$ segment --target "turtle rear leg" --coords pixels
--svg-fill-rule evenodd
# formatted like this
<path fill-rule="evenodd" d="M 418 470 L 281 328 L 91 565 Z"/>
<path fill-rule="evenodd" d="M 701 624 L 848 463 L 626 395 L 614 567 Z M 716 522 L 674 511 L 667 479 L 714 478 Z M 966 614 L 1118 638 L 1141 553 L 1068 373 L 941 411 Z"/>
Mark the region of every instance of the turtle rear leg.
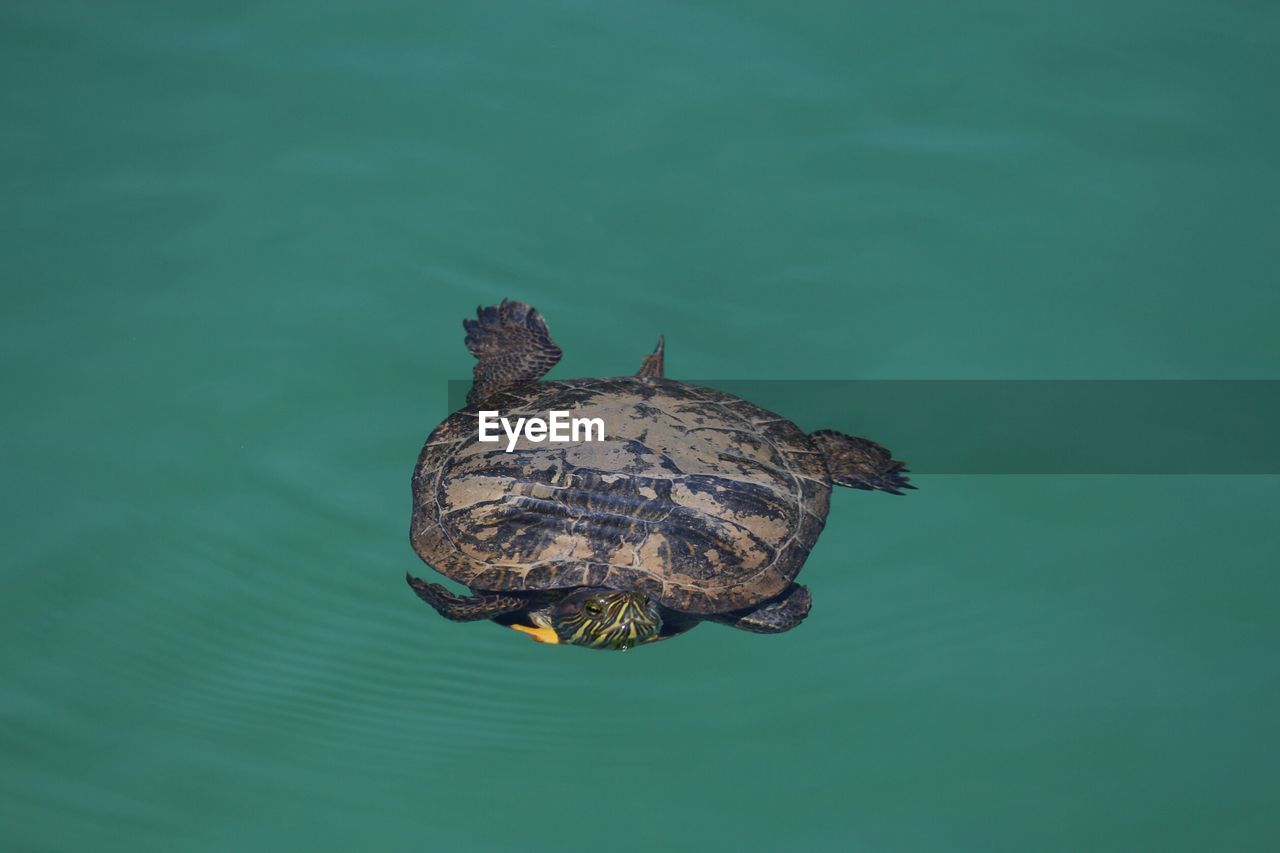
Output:
<path fill-rule="evenodd" d="M 657 345 L 652 353 L 645 357 L 640 368 L 635 375 L 639 377 L 649 377 L 664 378 L 664 337 L 660 335 Z"/>
<path fill-rule="evenodd" d="M 709 617 L 714 621 L 736 628 L 757 633 L 771 634 L 785 632 L 799 625 L 808 614 L 811 606 L 811 595 L 806 587 L 793 583 L 785 592 L 752 610 Z"/>
<path fill-rule="evenodd" d="M 405 578 L 420 599 L 431 605 L 440 615 L 453 621 L 475 621 L 489 619 L 505 614 L 524 609 L 527 605 L 526 600 L 517 596 L 494 594 L 462 596 L 453 593 L 441 585 L 426 582 L 407 573 Z"/>
<path fill-rule="evenodd" d="M 467 396 L 468 406 L 473 405 L 497 393 L 540 378 L 560 360 L 562 352 L 551 338 L 546 322 L 537 310 L 526 304 L 505 299 L 497 306 L 477 308 L 477 319 L 462 322 L 466 331 L 465 344 L 478 361 L 473 370 L 473 384 Z"/>
<path fill-rule="evenodd" d="M 811 434 L 810 438 L 823 457 L 832 481 L 837 485 L 866 490 L 879 490 L 898 495 L 903 494 L 902 489 L 916 489 L 908 481 L 905 463 L 893 459 L 890 451 L 870 439 L 850 436 L 830 430 L 820 430 Z"/>

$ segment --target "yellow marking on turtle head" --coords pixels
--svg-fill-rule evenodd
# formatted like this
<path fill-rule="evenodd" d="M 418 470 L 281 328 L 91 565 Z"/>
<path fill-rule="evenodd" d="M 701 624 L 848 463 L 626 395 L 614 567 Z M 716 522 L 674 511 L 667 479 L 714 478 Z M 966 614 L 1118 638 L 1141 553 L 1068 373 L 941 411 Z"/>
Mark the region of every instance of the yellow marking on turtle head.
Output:
<path fill-rule="evenodd" d="M 527 634 L 536 642 L 550 644 L 559 644 L 560 640 L 553 628 L 545 627 L 533 627 L 516 624 L 508 626 L 514 630 Z"/>

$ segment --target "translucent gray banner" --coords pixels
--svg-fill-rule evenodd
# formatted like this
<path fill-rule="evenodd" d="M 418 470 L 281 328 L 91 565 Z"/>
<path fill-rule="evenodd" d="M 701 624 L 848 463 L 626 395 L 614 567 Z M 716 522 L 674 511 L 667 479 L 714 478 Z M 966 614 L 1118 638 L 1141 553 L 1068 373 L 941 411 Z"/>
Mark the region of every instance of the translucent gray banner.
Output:
<path fill-rule="evenodd" d="M 728 392 L 789 418 L 807 431 L 824 428 L 872 438 L 887 446 L 917 474 L 1280 474 L 1280 380 L 690 380 L 686 382 Z M 463 407 L 470 380 L 449 381 L 450 410 Z"/>

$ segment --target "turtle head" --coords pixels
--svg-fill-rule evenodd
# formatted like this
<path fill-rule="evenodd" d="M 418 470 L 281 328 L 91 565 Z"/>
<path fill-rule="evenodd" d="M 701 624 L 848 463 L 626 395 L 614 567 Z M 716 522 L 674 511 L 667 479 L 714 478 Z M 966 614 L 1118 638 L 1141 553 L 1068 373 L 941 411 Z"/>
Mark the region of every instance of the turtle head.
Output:
<path fill-rule="evenodd" d="M 601 588 L 582 588 L 569 593 L 554 606 L 551 615 L 552 626 L 562 643 L 600 649 L 625 650 L 654 638 L 662 627 L 661 616 L 657 605 L 647 594 L 637 591 L 624 591 Z"/>

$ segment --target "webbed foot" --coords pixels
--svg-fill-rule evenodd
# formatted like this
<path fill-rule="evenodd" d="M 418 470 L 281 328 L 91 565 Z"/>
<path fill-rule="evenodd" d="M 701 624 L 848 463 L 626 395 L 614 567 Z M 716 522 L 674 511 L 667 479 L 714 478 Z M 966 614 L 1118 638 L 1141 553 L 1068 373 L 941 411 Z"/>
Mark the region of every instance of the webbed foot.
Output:
<path fill-rule="evenodd" d="M 834 484 L 865 490 L 879 490 L 898 495 L 903 494 L 902 489 L 916 489 L 908 481 L 905 463 L 893 459 L 890 451 L 872 440 L 860 437 L 849 436 L 832 430 L 818 430 L 809 436 L 823 457 Z"/>
<path fill-rule="evenodd" d="M 551 337 L 546 322 L 538 311 L 525 303 L 505 300 L 497 306 L 477 308 L 477 320 L 465 319 L 466 345 L 478 361 L 473 370 L 473 385 L 467 396 L 467 405 L 473 405 L 497 393 L 540 378 L 560 360 L 562 353 Z"/>
<path fill-rule="evenodd" d="M 798 584 L 792 584 L 785 592 L 752 610 L 709 617 L 714 621 L 736 628 L 753 632 L 769 634 L 785 632 L 799 625 L 808 614 L 811 606 L 811 596 L 807 588 Z"/>
<path fill-rule="evenodd" d="M 526 605 L 525 599 L 515 596 L 495 594 L 464 596 L 455 594 L 439 584 L 428 583 L 406 572 L 406 581 L 421 599 L 432 606 L 441 615 L 453 621 L 475 621 L 493 618 L 500 615 L 523 609 Z"/>

